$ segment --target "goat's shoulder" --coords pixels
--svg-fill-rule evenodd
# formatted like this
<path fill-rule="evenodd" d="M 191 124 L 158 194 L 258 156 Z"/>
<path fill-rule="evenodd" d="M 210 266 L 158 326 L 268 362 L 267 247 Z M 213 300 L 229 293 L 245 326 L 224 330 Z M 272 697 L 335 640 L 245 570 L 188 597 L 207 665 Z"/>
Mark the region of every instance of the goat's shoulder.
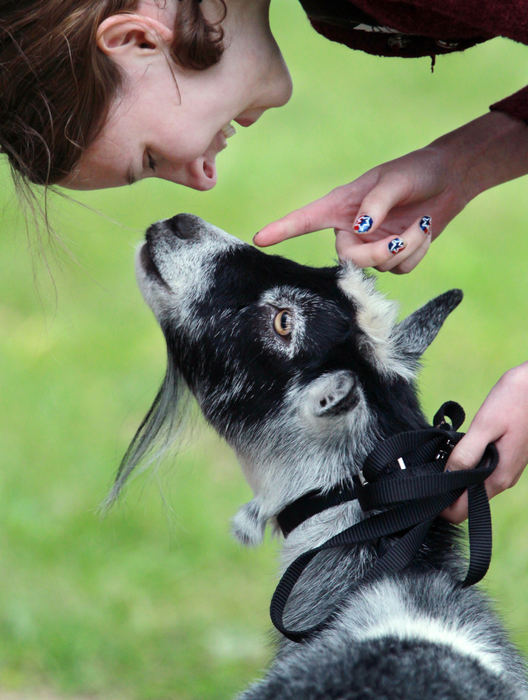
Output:
<path fill-rule="evenodd" d="M 330 626 L 310 641 L 301 645 L 285 641 L 266 678 L 249 689 L 239 700 L 262 700 L 279 697 L 285 700 L 302 697 L 308 699 L 367 698 L 365 688 L 375 688 L 375 698 L 400 698 L 422 700 L 443 697 L 486 698 L 492 699 L 527 698 L 528 694 L 522 663 L 491 612 L 483 595 L 477 590 L 464 590 L 447 574 L 439 571 L 438 575 L 410 573 L 361 586 L 352 593 Z"/>
<path fill-rule="evenodd" d="M 443 698 L 463 697 L 467 700 L 512 700 L 525 697 L 515 683 L 488 669 L 471 656 L 460 654 L 450 646 L 421 639 L 403 639 L 395 636 L 359 641 L 341 639 L 338 643 L 330 630 L 314 642 L 277 661 L 272 667 L 266 678 L 240 696 L 238 700 L 271 700 L 279 697 L 283 700 L 365 700 L 369 698 L 399 700 L 437 700 Z"/>

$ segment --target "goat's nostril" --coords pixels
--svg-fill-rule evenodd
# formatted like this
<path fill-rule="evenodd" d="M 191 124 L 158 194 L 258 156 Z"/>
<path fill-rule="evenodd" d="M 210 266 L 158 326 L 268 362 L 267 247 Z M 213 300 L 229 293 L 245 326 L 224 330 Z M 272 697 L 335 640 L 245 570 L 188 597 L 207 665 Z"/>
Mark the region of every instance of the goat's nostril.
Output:
<path fill-rule="evenodd" d="M 173 234 L 180 239 L 185 240 L 189 240 L 197 237 L 199 233 L 200 228 L 198 224 L 199 218 L 189 214 L 178 214 L 165 221 L 166 225 Z"/>

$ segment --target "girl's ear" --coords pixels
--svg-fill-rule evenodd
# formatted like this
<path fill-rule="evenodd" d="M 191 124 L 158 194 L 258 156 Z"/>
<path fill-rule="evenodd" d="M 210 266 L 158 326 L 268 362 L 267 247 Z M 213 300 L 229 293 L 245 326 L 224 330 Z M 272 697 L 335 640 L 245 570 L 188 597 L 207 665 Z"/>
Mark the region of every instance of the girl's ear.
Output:
<path fill-rule="evenodd" d="M 166 49 L 172 41 L 173 33 L 165 24 L 152 18 L 138 14 L 124 14 L 113 15 L 107 18 L 99 25 L 96 36 L 97 46 L 102 52 L 117 60 L 126 58 L 139 57 L 160 52 L 166 53 Z"/>

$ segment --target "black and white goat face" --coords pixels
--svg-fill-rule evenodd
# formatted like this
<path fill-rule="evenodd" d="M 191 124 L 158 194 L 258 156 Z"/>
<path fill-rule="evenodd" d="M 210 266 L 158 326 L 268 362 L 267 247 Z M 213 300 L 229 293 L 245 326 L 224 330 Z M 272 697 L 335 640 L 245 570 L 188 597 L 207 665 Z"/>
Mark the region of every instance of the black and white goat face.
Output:
<path fill-rule="evenodd" d="M 182 214 L 150 226 L 137 258 L 137 276 L 141 290 L 163 329 L 168 347 L 168 372 L 157 399 L 125 460 L 117 483 L 118 488 L 172 413 L 182 379 L 194 394 L 207 420 L 235 448 L 251 486 L 257 494 L 273 482 L 278 501 L 286 498 L 284 491 L 296 492 L 334 484 L 348 477 L 343 468 L 357 468 L 376 438 L 393 431 L 423 425 L 412 383 L 419 356 L 435 336 L 448 313 L 459 303 L 462 294 L 455 290 L 434 300 L 400 324 L 395 323 L 396 307 L 374 290 L 373 281 L 352 265 L 330 268 L 310 268 L 277 256 L 267 255 L 194 216 Z"/>

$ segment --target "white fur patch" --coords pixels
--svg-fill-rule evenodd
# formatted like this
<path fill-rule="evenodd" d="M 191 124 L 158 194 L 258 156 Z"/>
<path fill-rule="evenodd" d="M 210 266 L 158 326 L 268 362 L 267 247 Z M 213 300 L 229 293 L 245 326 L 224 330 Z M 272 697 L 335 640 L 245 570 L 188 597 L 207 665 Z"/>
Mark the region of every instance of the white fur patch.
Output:
<path fill-rule="evenodd" d="M 419 617 L 413 619 L 408 618 L 393 618 L 378 627 L 371 628 L 362 639 L 373 639 L 390 636 L 400 639 L 418 639 L 427 641 L 432 643 L 450 646 L 455 652 L 475 659 L 483 666 L 496 675 L 501 675 L 504 670 L 496 655 L 483 649 L 479 642 L 472 638 L 470 630 L 448 627 L 433 618 Z"/>
<path fill-rule="evenodd" d="M 391 335 L 396 324 L 399 307 L 397 303 L 388 299 L 375 289 L 375 280 L 365 275 L 362 270 L 351 263 L 347 263 L 342 268 L 338 284 L 344 294 L 357 305 L 357 323 L 366 336 L 374 352 L 378 368 L 383 372 L 390 375 L 397 374 L 407 379 L 411 379 L 415 376 L 412 370 L 397 353 Z"/>
<path fill-rule="evenodd" d="M 386 581 L 373 586 L 362 593 L 359 600 L 355 601 L 354 610 L 348 609 L 346 615 L 357 632 L 357 641 L 387 637 L 395 637 L 399 639 L 420 640 L 450 646 L 455 652 L 473 658 L 494 674 L 499 675 L 505 671 L 499 657 L 486 643 L 486 638 L 479 634 L 479 627 L 466 626 L 454 623 L 452 625 L 440 619 L 427 616 L 412 608 L 412 603 L 404 599 L 402 592 L 394 581 Z M 349 616 L 356 618 L 351 622 Z"/>
<path fill-rule="evenodd" d="M 195 238 L 178 241 L 167 228 L 166 237 L 158 237 L 155 244 L 154 261 L 158 270 L 169 289 L 166 288 L 143 271 L 140 254 L 142 245 L 138 248 L 136 256 L 136 275 L 139 286 L 146 301 L 158 319 L 169 310 L 175 323 L 184 323 L 186 319 L 191 318 L 195 324 L 201 321 L 194 316 L 193 305 L 208 294 L 215 269 L 215 257 L 221 252 L 247 244 L 197 217 L 193 217 L 197 234 Z M 163 231 L 165 222 L 161 221 L 154 225 Z"/>

